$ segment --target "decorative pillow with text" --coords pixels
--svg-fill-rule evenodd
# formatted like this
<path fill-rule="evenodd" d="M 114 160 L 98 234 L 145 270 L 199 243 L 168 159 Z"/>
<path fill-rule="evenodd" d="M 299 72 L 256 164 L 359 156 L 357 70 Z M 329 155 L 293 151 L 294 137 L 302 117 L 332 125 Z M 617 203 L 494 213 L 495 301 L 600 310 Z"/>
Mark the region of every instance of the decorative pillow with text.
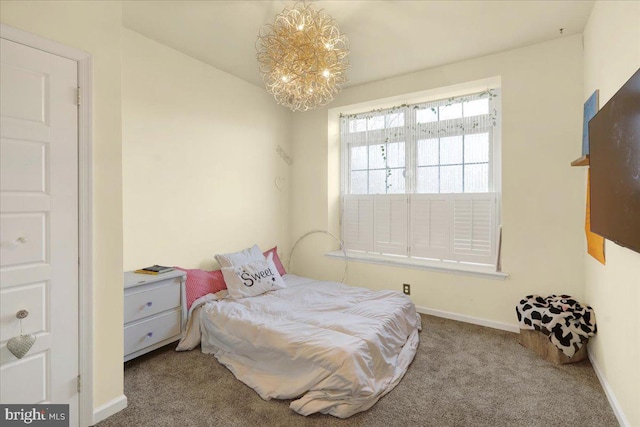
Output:
<path fill-rule="evenodd" d="M 223 267 L 222 271 L 229 295 L 233 298 L 237 299 L 255 296 L 274 290 L 286 288 L 286 286 L 273 261 L 273 254 L 269 253 L 266 260 L 254 260 L 242 265 L 230 267 Z"/>

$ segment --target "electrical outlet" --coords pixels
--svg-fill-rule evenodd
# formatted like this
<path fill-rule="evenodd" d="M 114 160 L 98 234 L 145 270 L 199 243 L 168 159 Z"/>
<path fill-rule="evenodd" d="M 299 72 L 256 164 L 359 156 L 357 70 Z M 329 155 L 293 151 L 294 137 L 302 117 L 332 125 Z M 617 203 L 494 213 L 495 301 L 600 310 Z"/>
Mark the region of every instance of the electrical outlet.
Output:
<path fill-rule="evenodd" d="M 410 295 L 410 284 L 403 283 L 403 290 L 404 294 L 409 295 Z"/>

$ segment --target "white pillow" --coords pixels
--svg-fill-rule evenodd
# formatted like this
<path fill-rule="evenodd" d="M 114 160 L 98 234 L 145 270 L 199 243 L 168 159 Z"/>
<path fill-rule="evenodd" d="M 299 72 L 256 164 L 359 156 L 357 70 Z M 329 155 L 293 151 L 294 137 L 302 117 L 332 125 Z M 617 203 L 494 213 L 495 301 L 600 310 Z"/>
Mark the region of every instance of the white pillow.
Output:
<path fill-rule="evenodd" d="M 227 287 L 229 294 L 232 298 L 237 299 L 255 296 L 273 290 L 285 288 L 286 286 L 273 261 L 273 256 L 271 252 L 265 260 L 255 260 L 243 265 L 231 267 L 222 267 L 222 271 Z"/>
<path fill-rule="evenodd" d="M 219 264 L 221 268 L 226 267 L 230 267 L 241 266 L 249 263 L 256 260 L 266 260 L 262 252 L 258 246 L 255 245 L 250 248 L 245 249 L 239 252 L 232 253 L 226 254 L 220 254 L 214 255 Z"/>

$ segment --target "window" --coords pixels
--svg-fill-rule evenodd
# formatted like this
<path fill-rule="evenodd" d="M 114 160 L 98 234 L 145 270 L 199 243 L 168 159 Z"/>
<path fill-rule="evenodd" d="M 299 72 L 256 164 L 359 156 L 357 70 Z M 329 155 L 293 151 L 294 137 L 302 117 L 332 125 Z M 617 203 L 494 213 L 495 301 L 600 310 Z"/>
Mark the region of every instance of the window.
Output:
<path fill-rule="evenodd" d="M 483 92 L 418 104 L 402 105 L 387 109 L 341 116 L 340 127 L 342 150 L 342 237 L 346 249 L 387 256 L 496 265 L 499 219 L 497 177 L 499 165 L 495 154 L 499 123 L 498 88 Z"/>

